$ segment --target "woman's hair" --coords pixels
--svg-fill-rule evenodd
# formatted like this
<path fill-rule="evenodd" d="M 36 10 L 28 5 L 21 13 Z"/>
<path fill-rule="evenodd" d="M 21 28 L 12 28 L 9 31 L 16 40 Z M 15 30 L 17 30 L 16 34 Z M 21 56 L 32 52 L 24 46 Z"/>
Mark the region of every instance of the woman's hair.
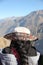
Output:
<path fill-rule="evenodd" d="M 13 41 L 15 40 L 12 40 L 10 45 L 11 49 L 13 47 L 14 48 L 18 48 L 20 46 L 17 44 L 17 40 Z"/>

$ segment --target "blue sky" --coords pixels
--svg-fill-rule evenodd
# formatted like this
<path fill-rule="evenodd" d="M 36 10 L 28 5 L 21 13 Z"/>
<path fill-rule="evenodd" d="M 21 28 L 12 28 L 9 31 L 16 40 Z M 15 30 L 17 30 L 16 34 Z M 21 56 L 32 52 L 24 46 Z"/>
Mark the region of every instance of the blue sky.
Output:
<path fill-rule="evenodd" d="M 24 16 L 25 16 L 33 11 L 42 10 L 43 10 L 43 0 L 0 0 L 0 19 L 4 19 L 3 18 L 15 16 L 15 17 Z"/>

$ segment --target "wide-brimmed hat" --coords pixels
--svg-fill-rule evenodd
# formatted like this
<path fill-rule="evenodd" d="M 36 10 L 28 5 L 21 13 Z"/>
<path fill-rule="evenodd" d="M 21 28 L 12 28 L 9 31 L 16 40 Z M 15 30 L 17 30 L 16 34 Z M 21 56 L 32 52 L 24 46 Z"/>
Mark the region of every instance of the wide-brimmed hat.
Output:
<path fill-rule="evenodd" d="M 31 34 L 30 29 L 29 29 L 25 27 L 17 27 L 14 29 L 14 33 L 15 32 L 18 39 L 27 40 L 34 41 L 38 39 L 37 37 Z"/>

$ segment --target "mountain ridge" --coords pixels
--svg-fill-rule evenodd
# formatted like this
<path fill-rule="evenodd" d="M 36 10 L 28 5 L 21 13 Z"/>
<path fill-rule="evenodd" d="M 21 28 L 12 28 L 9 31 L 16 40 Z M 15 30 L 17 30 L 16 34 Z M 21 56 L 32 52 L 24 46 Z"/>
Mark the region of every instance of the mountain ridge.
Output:
<path fill-rule="evenodd" d="M 22 17 L 14 17 L 14 16 L 13 17 L 5 18 L 5 19 L 0 20 L 0 36 L 4 36 L 6 34 L 11 32 L 13 32 L 14 29 L 16 26 L 25 26 L 25 27 L 29 28 L 32 34 L 37 35 L 39 36 L 40 35 L 40 37 L 42 36 L 43 39 L 43 35 L 41 35 L 41 32 L 43 34 L 43 10 L 39 10 L 39 11 L 34 11 L 27 15 Z M 42 27 L 41 27 L 41 24 L 42 24 Z M 40 31 L 39 30 L 40 30 Z M 42 30 L 42 31 L 41 30 Z M 38 31 L 39 31 L 39 32 Z"/>

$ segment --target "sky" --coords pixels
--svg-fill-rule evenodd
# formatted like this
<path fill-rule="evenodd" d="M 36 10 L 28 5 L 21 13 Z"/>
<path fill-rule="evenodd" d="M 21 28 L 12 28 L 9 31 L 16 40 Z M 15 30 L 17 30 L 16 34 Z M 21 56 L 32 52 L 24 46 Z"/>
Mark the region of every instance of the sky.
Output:
<path fill-rule="evenodd" d="M 15 17 L 25 16 L 34 11 L 41 10 L 43 10 L 43 0 L 0 0 L 0 19 L 4 19 L 4 18 L 16 16 Z"/>

